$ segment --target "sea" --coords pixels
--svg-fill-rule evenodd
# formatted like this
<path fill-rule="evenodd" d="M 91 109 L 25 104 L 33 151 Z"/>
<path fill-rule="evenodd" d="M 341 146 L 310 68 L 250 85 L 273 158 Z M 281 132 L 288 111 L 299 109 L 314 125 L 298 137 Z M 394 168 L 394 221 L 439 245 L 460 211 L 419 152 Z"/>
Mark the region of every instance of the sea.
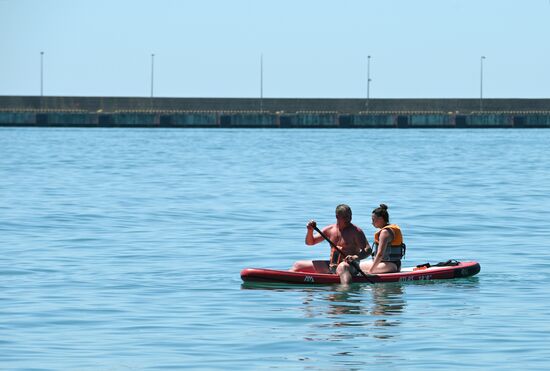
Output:
<path fill-rule="evenodd" d="M 0 128 L 0 370 L 298 370 L 548 370 L 550 360 L 550 129 L 181 129 L 65 128 Z M 403 267 L 449 260 L 479 261 L 482 272 L 470 278 L 437 281 L 319 286 L 253 285 L 241 282 L 240 271 L 248 267 L 288 269 L 295 260 L 328 258 L 329 244 L 305 245 L 306 222 L 313 219 L 322 226 L 334 223 L 334 208 L 341 203 L 351 205 L 354 223 L 362 228 L 372 243 L 371 211 L 382 203 L 389 205 L 390 221 L 401 226 L 407 248 Z"/>

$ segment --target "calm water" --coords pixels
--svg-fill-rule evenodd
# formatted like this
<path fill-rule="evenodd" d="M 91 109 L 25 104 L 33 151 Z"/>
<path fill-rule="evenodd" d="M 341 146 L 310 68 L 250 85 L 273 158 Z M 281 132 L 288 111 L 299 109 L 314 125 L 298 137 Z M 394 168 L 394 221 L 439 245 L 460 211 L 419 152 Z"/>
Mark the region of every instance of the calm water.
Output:
<path fill-rule="evenodd" d="M 550 130 L 239 130 L 41 129 L 5 128 L 0 130 L 0 359 L 0 369 L 73 370 L 222 369 L 309 369 L 313 370 L 396 369 L 546 369 L 550 360 Z M 304 246 L 305 222 L 313 217 L 322 225 L 333 222 L 335 205 L 348 202 L 354 211 L 354 222 L 363 228 L 372 242 L 371 210 L 381 202 L 388 204 L 392 221 L 402 225 L 408 250 L 404 266 L 450 259 L 479 260 L 483 269 L 476 278 L 418 283 L 313 287 L 259 287 L 242 285 L 239 274 L 243 267 L 288 268 L 296 259 L 327 257 L 329 245 Z"/>

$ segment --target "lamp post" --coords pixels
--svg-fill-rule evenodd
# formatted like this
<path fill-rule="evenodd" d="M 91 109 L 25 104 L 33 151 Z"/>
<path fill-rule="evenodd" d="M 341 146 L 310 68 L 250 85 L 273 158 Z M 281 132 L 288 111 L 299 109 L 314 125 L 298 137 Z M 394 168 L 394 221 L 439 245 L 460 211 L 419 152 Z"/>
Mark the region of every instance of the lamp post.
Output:
<path fill-rule="evenodd" d="M 154 86 L 154 60 L 155 54 L 151 54 L 151 98 L 153 98 Z"/>
<path fill-rule="evenodd" d="M 479 104 L 480 108 L 480 112 L 484 111 L 483 110 L 483 62 L 486 57 L 485 56 L 481 56 L 480 61 L 480 100 Z"/>
<path fill-rule="evenodd" d="M 41 57 L 40 58 L 40 95 L 42 98 L 43 94 L 43 59 L 44 53 L 42 50 L 40 53 Z"/>
<path fill-rule="evenodd" d="M 369 111 L 370 101 L 370 84 L 371 80 L 370 75 L 370 63 L 371 57 L 372 56 L 368 55 L 367 62 L 367 97 L 366 108 L 367 112 Z"/>

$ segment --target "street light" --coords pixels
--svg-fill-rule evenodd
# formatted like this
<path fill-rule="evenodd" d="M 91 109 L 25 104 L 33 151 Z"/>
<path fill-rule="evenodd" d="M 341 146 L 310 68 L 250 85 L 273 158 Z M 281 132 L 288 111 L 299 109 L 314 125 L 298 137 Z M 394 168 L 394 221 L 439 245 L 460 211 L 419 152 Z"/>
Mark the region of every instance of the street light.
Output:
<path fill-rule="evenodd" d="M 153 98 L 154 80 L 154 60 L 155 54 L 151 54 L 151 98 Z"/>
<path fill-rule="evenodd" d="M 372 56 L 368 55 L 367 66 L 367 111 L 369 110 L 370 102 L 370 82 L 372 81 L 370 77 L 370 63 L 371 57 Z"/>
<path fill-rule="evenodd" d="M 483 110 L 483 61 L 484 61 L 486 57 L 485 56 L 481 56 L 480 61 L 480 112 L 484 111 Z"/>
<path fill-rule="evenodd" d="M 42 98 L 43 94 L 43 59 L 44 53 L 42 50 L 40 53 L 41 56 L 40 61 L 40 95 Z"/>

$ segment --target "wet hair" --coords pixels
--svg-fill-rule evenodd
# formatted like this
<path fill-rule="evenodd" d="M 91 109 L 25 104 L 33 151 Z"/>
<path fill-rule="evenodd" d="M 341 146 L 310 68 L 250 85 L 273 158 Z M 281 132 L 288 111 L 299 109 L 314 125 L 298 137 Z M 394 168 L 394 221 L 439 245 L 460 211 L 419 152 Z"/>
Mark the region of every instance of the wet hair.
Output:
<path fill-rule="evenodd" d="M 372 213 L 378 217 L 382 217 L 386 223 L 389 223 L 389 215 L 387 210 L 388 208 L 388 206 L 384 204 L 380 204 L 380 206 L 372 211 Z"/>
<path fill-rule="evenodd" d="M 336 207 L 336 212 L 335 210 L 336 215 L 341 216 L 347 219 L 348 222 L 351 222 L 352 218 L 352 213 L 351 209 L 348 205 L 344 204 L 341 204 Z"/>

